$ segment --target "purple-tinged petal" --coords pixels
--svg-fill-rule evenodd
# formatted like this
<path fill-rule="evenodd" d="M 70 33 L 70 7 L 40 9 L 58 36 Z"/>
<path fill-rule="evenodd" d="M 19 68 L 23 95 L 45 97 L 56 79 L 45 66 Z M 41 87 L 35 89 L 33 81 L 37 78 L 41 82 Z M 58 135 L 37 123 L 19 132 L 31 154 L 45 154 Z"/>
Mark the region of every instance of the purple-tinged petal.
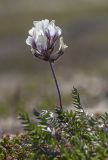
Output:
<path fill-rule="evenodd" d="M 62 31 L 57 25 L 56 29 L 58 37 L 59 36 L 62 34 Z"/>
<path fill-rule="evenodd" d="M 49 23 L 49 20 L 47 19 L 43 20 L 42 21 L 42 29 L 44 30 L 48 27 Z"/>
<path fill-rule="evenodd" d="M 46 36 L 45 36 L 41 34 L 40 34 L 37 39 L 37 49 L 39 52 L 43 52 L 42 51 L 47 49 L 47 40 Z"/>
<path fill-rule="evenodd" d="M 36 44 L 33 38 L 32 44 L 32 48 L 35 49 L 36 49 Z"/>
<path fill-rule="evenodd" d="M 46 20 L 38 21 L 33 21 L 33 23 L 36 28 L 40 28 L 44 30 L 48 27 L 49 21 L 48 19 L 44 19 Z"/>
<path fill-rule="evenodd" d="M 28 32 L 30 36 L 34 36 L 33 35 L 35 28 L 33 27 L 28 31 L 30 32 Z"/>
<path fill-rule="evenodd" d="M 64 45 L 63 38 L 64 37 L 60 37 L 60 45 L 59 50 L 65 51 L 64 50 L 68 47 L 65 43 Z"/>
<path fill-rule="evenodd" d="M 49 23 L 48 28 L 51 38 L 52 36 L 53 38 L 56 33 L 56 27 L 54 22 L 56 21 L 53 20 Z"/>
<path fill-rule="evenodd" d="M 26 38 L 26 44 L 32 46 L 33 38 L 31 36 L 28 36 L 27 40 Z"/>

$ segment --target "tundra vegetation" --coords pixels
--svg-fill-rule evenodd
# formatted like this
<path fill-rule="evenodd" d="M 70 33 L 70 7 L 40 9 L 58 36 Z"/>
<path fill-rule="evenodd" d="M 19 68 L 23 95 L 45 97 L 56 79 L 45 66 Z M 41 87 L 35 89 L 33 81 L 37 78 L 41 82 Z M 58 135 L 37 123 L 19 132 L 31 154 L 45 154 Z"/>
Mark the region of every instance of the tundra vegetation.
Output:
<path fill-rule="evenodd" d="M 33 109 L 33 116 L 29 116 L 27 113 L 23 112 L 19 113 L 19 118 L 23 126 L 25 131 L 23 133 L 12 135 L 3 135 L 0 141 L 0 159 L 3 160 L 64 160 L 108 160 L 108 112 L 102 115 L 98 114 L 93 115 L 93 114 L 86 113 L 81 103 L 80 96 L 78 91 L 74 86 L 72 92 L 72 103 L 75 109 L 71 110 L 65 109 L 63 107 L 61 94 L 53 66 L 56 60 L 60 58 L 64 53 L 64 52 L 67 47 L 63 41 L 63 37 L 61 37 L 62 31 L 59 27 L 55 25 L 55 21 L 48 22 L 50 20 L 43 20 L 41 21 L 34 21 L 34 27 L 29 31 L 29 35 L 26 41 L 27 44 L 30 45 L 32 54 L 36 57 L 49 63 L 55 83 L 57 89 L 58 99 L 58 105 L 53 106 L 55 107 L 53 111 L 47 109 L 39 111 L 37 109 Z M 55 52 L 55 46 L 59 41 L 59 49 Z M 44 109 L 44 103 L 43 106 Z"/>

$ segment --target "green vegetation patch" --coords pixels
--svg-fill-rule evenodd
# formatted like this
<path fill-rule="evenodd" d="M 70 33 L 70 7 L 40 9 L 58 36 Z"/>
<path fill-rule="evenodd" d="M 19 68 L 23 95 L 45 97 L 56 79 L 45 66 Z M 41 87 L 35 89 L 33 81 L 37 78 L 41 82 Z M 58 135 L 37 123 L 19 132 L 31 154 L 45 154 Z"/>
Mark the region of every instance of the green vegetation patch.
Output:
<path fill-rule="evenodd" d="M 35 119 L 29 117 L 27 113 L 20 113 L 19 118 L 24 126 L 25 132 L 24 134 L 3 136 L 0 142 L 0 159 L 2 160 L 7 159 L 11 160 L 15 159 L 22 160 L 106 160 L 108 157 L 108 112 L 103 115 L 90 115 L 85 112 L 81 104 L 79 94 L 76 88 L 74 88 L 72 94 L 73 104 L 75 108 L 75 111 L 65 111 L 58 106 L 56 107 L 54 112 L 47 110 L 43 110 L 40 112 L 34 109 L 33 111 Z"/>

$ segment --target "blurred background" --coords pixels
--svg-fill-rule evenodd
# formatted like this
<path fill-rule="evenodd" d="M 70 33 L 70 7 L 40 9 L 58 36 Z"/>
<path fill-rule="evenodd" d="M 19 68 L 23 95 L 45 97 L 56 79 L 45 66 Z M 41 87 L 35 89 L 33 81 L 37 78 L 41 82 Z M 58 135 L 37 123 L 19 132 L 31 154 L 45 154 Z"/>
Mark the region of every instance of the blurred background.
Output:
<path fill-rule="evenodd" d="M 48 63 L 39 60 L 34 57 L 33 56 L 30 51 L 30 47 L 25 44 L 25 41 L 28 35 L 28 30 L 33 26 L 32 22 L 44 19 L 55 20 L 57 25 L 62 28 L 64 40 L 68 47 L 65 53 L 60 60 L 55 63 L 55 68 L 62 94 L 62 98 L 65 109 L 72 109 L 72 101 L 71 94 L 73 86 L 79 89 L 82 103 L 86 110 L 91 113 L 97 112 L 102 113 L 108 110 L 108 0 L 38 0 L 17 0 L 19 1 L 11 0 L 0 0 L 0 127 L 1 129 L 0 134 L 8 131 L 9 132 L 19 131 L 20 126 L 19 120 L 17 120 L 18 113 L 23 111 L 32 112 L 33 108 L 42 109 L 54 109 L 54 107 L 57 103 L 58 99 L 56 95 L 56 90 L 55 86 Z"/>

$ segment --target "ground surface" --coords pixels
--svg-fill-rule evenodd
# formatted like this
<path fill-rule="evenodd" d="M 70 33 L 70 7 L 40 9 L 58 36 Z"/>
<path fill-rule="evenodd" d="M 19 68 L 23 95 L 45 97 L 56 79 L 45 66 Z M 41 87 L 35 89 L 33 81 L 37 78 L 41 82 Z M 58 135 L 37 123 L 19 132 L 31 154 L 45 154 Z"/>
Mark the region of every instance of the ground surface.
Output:
<path fill-rule="evenodd" d="M 19 126 L 19 123 L 15 122 L 18 112 L 26 110 L 31 112 L 34 107 L 41 108 L 46 108 L 42 106 L 45 102 L 45 106 L 53 106 L 57 100 L 56 93 L 49 69 L 48 64 L 37 60 L 32 56 L 30 52 L 30 48 L 26 46 L 25 41 L 27 37 L 27 32 L 32 26 L 32 20 L 38 20 L 47 18 L 51 19 L 55 19 L 57 24 L 63 29 L 63 34 L 64 40 L 69 47 L 63 57 L 55 64 L 55 68 L 62 92 L 63 98 L 64 106 L 71 108 L 71 92 L 73 85 L 79 89 L 81 96 L 83 105 L 91 112 L 102 112 L 107 111 L 108 99 L 108 83 L 107 85 L 108 77 L 108 0 L 85 0 L 66 0 L 68 1 L 58 0 L 53 1 L 47 0 L 46 1 L 40 0 L 33 0 L 29 1 L 23 0 L 15 1 L 13 0 L 9 1 L 5 0 L 0 2 L 0 19 L 1 23 L 0 28 L 0 113 L 1 117 L 5 117 L 1 121 L 1 128 L 5 129 L 12 130 L 13 125 Z"/>

